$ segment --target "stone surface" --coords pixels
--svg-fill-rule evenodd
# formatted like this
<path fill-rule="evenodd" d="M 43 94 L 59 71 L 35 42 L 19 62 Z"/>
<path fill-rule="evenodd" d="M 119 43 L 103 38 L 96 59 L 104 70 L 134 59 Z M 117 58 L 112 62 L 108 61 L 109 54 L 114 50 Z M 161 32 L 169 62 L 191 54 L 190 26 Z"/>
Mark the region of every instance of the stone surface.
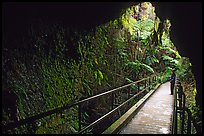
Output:
<path fill-rule="evenodd" d="M 132 119 L 120 132 L 120 134 L 170 134 L 170 127 L 172 122 L 173 106 L 173 95 L 170 95 L 170 82 L 167 82 L 159 87 L 157 91 L 146 101 L 144 105 L 141 109 Z"/>

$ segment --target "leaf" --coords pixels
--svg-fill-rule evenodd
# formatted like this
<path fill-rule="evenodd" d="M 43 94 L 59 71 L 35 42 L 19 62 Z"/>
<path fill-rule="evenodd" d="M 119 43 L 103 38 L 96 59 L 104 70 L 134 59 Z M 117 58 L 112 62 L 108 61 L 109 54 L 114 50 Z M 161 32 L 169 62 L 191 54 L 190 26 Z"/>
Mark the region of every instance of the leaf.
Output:
<path fill-rule="evenodd" d="M 143 63 L 142 65 L 141 63 L 141 66 L 152 73 L 154 73 L 153 67 L 152 69 L 150 66 Z"/>
<path fill-rule="evenodd" d="M 175 59 L 171 60 L 170 62 L 177 64 L 178 64 L 178 61 Z"/>
<path fill-rule="evenodd" d="M 99 78 L 99 85 L 101 85 L 101 80 Z"/>
<path fill-rule="evenodd" d="M 154 26 L 154 22 L 152 20 L 148 19 L 142 22 L 142 29 L 146 31 L 150 31 Z"/>
<path fill-rule="evenodd" d="M 82 83 L 84 88 L 87 92 L 90 97 L 92 95 L 91 88 L 89 86 L 87 80 L 85 84 L 85 82 Z"/>
<path fill-rule="evenodd" d="M 106 44 L 108 44 L 109 43 L 107 37 L 104 37 Z"/>
<path fill-rule="evenodd" d="M 97 79 L 97 71 L 95 71 L 94 74 L 95 79 Z"/>
<path fill-rule="evenodd" d="M 64 118 L 62 118 L 60 119 L 61 123 L 62 124 L 66 123 L 65 122 Z"/>
<path fill-rule="evenodd" d="M 170 57 L 166 55 L 164 55 L 162 56 L 163 60 L 165 60 L 170 61 L 174 59 L 175 58 Z"/>
<path fill-rule="evenodd" d="M 156 57 L 152 57 L 152 62 L 160 63 L 159 62 L 159 61 Z"/>
<path fill-rule="evenodd" d="M 146 62 L 148 65 L 152 65 L 152 62 L 150 56 L 147 56 L 146 58 Z"/>
<path fill-rule="evenodd" d="M 138 88 L 136 87 L 138 86 L 134 85 L 129 86 L 132 88 L 130 89 L 136 90 Z"/>
<path fill-rule="evenodd" d="M 129 82 L 127 83 L 132 83 L 133 81 L 131 79 L 127 78 L 124 79 L 127 81 Z"/>
<path fill-rule="evenodd" d="M 98 69 L 98 74 L 100 79 L 103 79 L 103 75 L 101 71 L 99 70 Z"/>
<path fill-rule="evenodd" d="M 98 62 L 96 58 L 95 57 L 94 61 L 98 66 Z"/>

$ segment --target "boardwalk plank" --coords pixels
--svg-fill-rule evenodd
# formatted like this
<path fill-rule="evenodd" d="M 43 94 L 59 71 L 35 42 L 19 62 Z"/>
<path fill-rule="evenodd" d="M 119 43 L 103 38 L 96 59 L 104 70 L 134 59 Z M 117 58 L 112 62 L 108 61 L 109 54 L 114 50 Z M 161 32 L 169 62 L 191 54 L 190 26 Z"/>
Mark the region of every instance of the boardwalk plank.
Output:
<path fill-rule="evenodd" d="M 132 119 L 120 132 L 120 134 L 170 134 L 170 127 L 172 122 L 173 106 L 173 95 L 170 95 L 170 82 L 167 82 L 159 87 L 157 91 L 146 101 L 144 105 L 141 109 Z"/>

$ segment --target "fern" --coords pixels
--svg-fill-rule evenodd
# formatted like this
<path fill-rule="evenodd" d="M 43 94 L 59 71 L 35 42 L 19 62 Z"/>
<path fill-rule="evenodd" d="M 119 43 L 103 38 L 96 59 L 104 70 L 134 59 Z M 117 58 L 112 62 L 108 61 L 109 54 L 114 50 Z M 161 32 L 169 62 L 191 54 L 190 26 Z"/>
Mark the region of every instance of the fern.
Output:
<path fill-rule="evenodd" d="M 130 68 L 136 71 L 143 70 L 144 69 L 152 73 L 154 73 L 154 72 L 153 68 L 146 64 L 142 63 L 137 60 L 135 62 L 131 62 L 129 61 L 126 65 Z"/>
<path fill-rule="evenodd" d="M 165 60 L 169 61 L 169 62 L 173 60 L 175 58 L 170 57 L 166 55 L 164 55 L 162 56 L 163 60 Z"/>
<path fill-rule="evenodd" d="M 153 68 L 148 65 L 143 63 L 144 64 L 140 64 L 140 66 L 143 66 L 141 67 L 152 73 L 154 73 L 154 72 Z"/>
<path fill-rule="evenodd" d="M 159 61 L 153 54 L 153 57 L 149 56 L 146 57 L 146 63 L 149 65 L 151 65 L 155 63 L 159 63 Z"/>

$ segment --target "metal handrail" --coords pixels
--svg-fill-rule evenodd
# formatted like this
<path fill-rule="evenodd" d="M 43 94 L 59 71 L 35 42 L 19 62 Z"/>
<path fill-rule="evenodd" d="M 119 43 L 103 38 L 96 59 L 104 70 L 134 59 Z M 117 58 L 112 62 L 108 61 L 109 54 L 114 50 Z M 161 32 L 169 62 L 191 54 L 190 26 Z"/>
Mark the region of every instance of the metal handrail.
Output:
<path fill-rule="evenodd" d="M 7 124 L 8 125 L 2 126 L 3 131 L 7 131 L 21 126 L 27 124 L 31 124 L 35 122 L 36 120 L 41 119 L 48 116 L 56 113 L 60 113 L 65 110 L 68 109 L 69 109 L 77 105 L 79 105 L 79 114 L 78 112 L 79 118 L 79 133 L 81 133 L 100 121 L 104 119 L 108 116 L 115 112 L 118 109 L 140 94 L 146 90 L 146 88 L 150 88 L 150 78 L 152 78 L 159 75 L 159 73 L 153 75 L 131 83 L 114 89 L 108 91 L 103 93 L 101 93 L 97 95 L 84 99 L 77 102 L 74 102 L 65 106 L 60 107 L 46 112 L 41 113 L 37 115 L 20 120 L 16 122 L 12 122 Z M 108 113 L 100 118 L 81 130 L 80 115 L 81 117 L 81 104 L 88 101 L 95 99 L 100 97 L 114 92 L 119 90 L 123 89 L 132 85 L 135 85 L 141 82 L 147 80 L 147 82 L 149 78 L 149 86 L 144 89 L 130 98 L 125 102 L 120 105 L 119 106 Z"/>
<path fill-rule="evenodd" d="M 173 112 L 172 127 L 172 132 L 171 130 L 172 134 L 175 134 L 177 131 L 177 92 L 176 94 L 177 90 L 176 92 L 177 83 L 178 81 L 177 76 L 176 76 L 174 88 L 173 92 L 174 98 L 174 102 L 173 106 L 174 104 Z"/>
<path fill-rule="evenodd" d="M 186 112 L 188 117 L 187 124 L 187 134 L 190 134 L 191 132 L 191 126 L 192 114 L 190 110 L 185 106 L 186 101 L 186 97 L 184 92 L 183 91 L 182 87 L 180 83 L 180 80 L 179 82 L 177 78 L 174 89 L 174 109 L 173 120 L 172 127 L 173 125 L 172 129 L 173 128 L 172 132 L 173 134 L 177 134 L 178 132 L 177 133 L 178 125 L 178 120 L 177 122 L 178 118 L 177 114 L 178 112 L 180 113 L 181 121 L 182 121 L 181 124 L 181 134 L 185 133 L 184 132 L 184 125 L 185 121 L 184 120 L 185 112 Z M 179 101 L 179 106 L 177 105 L 177 101 Z M 180 98 L 177 98 L 177 94 L 178 96 Z"/>
<path fill-rule="evenodd" d="M 142 93 L 148 88 L 151 88 L 149 87 L 153 85 L 152 84 L 146 87 L 138 93 L 134 95 L 130 98 L 121 104 L 117 107 L 112 110 L 106 114 L 104 115 L 100 118 L 92 123 L 88 126 L 83 129 L 79 132 L 78 131 L 79 134 L 90 128 L 94 125 L 96 125 L 96 123 L 100 123 L 98 122 L 106 118 L 110 115 L 117 111 L 117 110 L 129 102 Z"/>

